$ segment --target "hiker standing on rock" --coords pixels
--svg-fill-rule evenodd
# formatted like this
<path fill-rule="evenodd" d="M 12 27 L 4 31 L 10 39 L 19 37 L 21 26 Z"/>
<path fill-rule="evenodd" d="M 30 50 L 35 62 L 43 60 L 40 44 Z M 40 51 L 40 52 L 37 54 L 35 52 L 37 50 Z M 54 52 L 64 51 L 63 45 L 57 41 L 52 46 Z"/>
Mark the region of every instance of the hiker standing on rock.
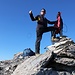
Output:
<path fill-rule="evenodd" d="M 34 17 L 32 11 L 30 9 L 29 14 L 32 21 L 37 21 L 36 35 L 36 39 L 35 48 L 35 52 L 36 54 L 40 54 L 40 42 L 42 38 L 43 33 L 51 31 L 55 31 L 55 28 L 53 26 L 47 27 L 47 24 L 55 24 L 56 21 L 49 21 L 46 17 L 45 19 L 46 10 L 43 8 L 40 13 L 40 15 L 36 15 L 38 16 Z M 53 33 L 53 35 L 54 35 L 54 34 Z"/>
<path fill-rule="evenodd" d="M 61 12 L 58 12 L 57 15 L 57 22 L 55 22 L 54 27 L 58 29 L 55 31 L 55 35 L 53 32 L 54 35 L 52 35 L 52 40 L 53 42 L 54 38 L 56 38 L 56 34 L 60 33 L 58 34 L 60 34 L 60 38 L 62 38 L 63 34 L 63 21 L 61 16 Z"/>

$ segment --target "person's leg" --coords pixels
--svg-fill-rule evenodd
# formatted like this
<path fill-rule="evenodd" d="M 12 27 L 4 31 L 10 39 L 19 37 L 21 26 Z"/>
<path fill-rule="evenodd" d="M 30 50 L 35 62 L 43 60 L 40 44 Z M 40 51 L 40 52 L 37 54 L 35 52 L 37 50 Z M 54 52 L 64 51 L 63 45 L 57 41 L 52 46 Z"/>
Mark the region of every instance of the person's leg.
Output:
<path fill-rule="evenodd" d="M 36 54 L 40 54 L 40 42 L 42 38 L 42 33 L 39 29 L 37 32 L 36 30 L 36 39 L 35 48 L 35 52 Z"/>
<path fill-rule="evenodd" d="M 60 33 L 60 37 L 64 36 L 63 35 L 63 30 L 61 28 Z"/>
<path fill-rule="evenodd" d="M 51 31 L 51 38 L 53 35 L 53 31 Z"/>
<path fill-rule="evenodd" d="M 55 32 L 51 31 L 51 40 L 52 44 L 54 44 L 53 40 L 54 38 L 53 32 L 54 33 Z"/>
<path fill-rule="evenodd" d="M 54 36 L 52 37 L 56 37 L 55 31 L 58 29 L 53 26 L 51 26 L 46 28 L 45 27 L 44 32 L 48 32 L 51 31 L 51 37 Z"/>
<path fill-rule="evenodd" d="M 51 39 L 52 41 L 56 40 L 56 35 L 55 31 L 58 29 L 53 26 L 49 26 L 51 27 L 48 27 L 43 30 L 45 32 L 43 33 L 51 31 Z"/>
<path fill-rule="evenodd" d="M 51 27 L 47 27 L 43 29 L 43 32 L 55 31 L 55 30 L 54 26 L 49 26 Z"/>
<path fill-rule="evenodd" d="M 56 34 L 55 31 L 51 31 L 51 37 L 56 38 Z"/>

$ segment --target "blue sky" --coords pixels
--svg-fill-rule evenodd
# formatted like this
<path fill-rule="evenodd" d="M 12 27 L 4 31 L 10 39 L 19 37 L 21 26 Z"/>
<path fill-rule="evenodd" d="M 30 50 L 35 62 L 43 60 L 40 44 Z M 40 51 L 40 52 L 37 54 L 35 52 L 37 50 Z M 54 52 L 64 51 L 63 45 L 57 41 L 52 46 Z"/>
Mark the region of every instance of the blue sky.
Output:
<path fill-rule="evenodd" d="M 47 12 L 45 16 L 45 17 L 51 21 L 56 20 L 56 16 L 58 11 L 61 11 L 63 20 L 64 22 L 64 35 L 66 35 L 70 38 L 75 41 L 75 37 L 74 33 L 75 29 L 75 21 L 74 23 L 75 17 L 75 0 L 0 0 L 0 60 L 5 60 L 12 59 L 14 55 L 15 54 L 22 51 L 26 48 L 30 48 L 34 51 L 35 51 L 35 47 L 36 33 L 36 26 L 37 26 L 36 22 L 31 21 L 30 17 L 29 16 L 29 10 L 32 10 L 34 15 L 35 16 L 39 14 L 40 14 L 40 10 L 43 8 L 45 8 Z M 43 48 L 49 45 L 51 45 L 51 39 L 50 41 L 51 37 L 50 37 L 51 35 L 49 31 L 48 33 L 44 33 L 43 36 L 41 43 L 41 53 L 44 53 L 46 50 Z M 47 25 L 50 26 L 52 25 Z"/>

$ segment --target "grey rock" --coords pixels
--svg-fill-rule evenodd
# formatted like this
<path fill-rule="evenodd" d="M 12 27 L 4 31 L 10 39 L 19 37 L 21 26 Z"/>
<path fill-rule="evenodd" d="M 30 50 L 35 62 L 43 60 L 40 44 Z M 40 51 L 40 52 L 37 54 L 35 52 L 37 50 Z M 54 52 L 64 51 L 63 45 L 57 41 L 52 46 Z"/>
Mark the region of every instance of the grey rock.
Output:
<path fill-rule="evenodd" d="M 28 59 L 22 63 L 22 64 L 18 66 L 12 75 L 26 75 L 24 74 L 29 75 L 34 75 L 34 73 L 36 73 L 38 69 L 42 68 L 40 67 L 45 67 L 48 62 L 52 59 L 52 52 L 50 51 L 48 52 L 44 53 L 46 54 L 41 55 L 33 56 Z"/>
<path fill-rule="evenodd" d="M 43 54 L 35 55 L 36 56 L 31 56 L 23 57 L 23 52 L 20 52 L 14 55 L 14 58 L 10 60 L 0 61 L 0 75 L 75 75 L 75 43 L 70 38 L 65 37 L 61 38 L 58 42 L 54 42 L 56 43 L 52 45 L 46 47 L 47 51 Z"/>
<path fill-rule="evenodd" d="M 12 59 L 16 59 L 14 60 L 21 58 L 22 60 L 23 56 L 23 52 L 18 52 L 20 53 L 14 54 L 14 58 Z"/>
<path fill-rule="evenodd" d="M 22 52 L 18 52 L 20 53 L 15 54 L 13 59 L 10 60 L 0 61 L 0 75 L 11 75 L 17 67 L 18 65 L 22 63 L 27 59 L 30 57 L 20 58 L 19 57 L 21 56 Z"/>

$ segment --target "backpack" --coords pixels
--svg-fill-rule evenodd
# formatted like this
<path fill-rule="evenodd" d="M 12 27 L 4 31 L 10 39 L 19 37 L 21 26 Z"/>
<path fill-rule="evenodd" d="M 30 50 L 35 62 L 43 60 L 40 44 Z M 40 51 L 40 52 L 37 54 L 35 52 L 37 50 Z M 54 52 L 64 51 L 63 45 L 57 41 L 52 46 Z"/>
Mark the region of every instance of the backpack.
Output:
<path fill-rule="evenodd" d="M 25 48 L 27 49 L 24 49 L 23 53 L 23 57 L 28 56 L 32 56 L 36 54 L 29 48 Z"/>

